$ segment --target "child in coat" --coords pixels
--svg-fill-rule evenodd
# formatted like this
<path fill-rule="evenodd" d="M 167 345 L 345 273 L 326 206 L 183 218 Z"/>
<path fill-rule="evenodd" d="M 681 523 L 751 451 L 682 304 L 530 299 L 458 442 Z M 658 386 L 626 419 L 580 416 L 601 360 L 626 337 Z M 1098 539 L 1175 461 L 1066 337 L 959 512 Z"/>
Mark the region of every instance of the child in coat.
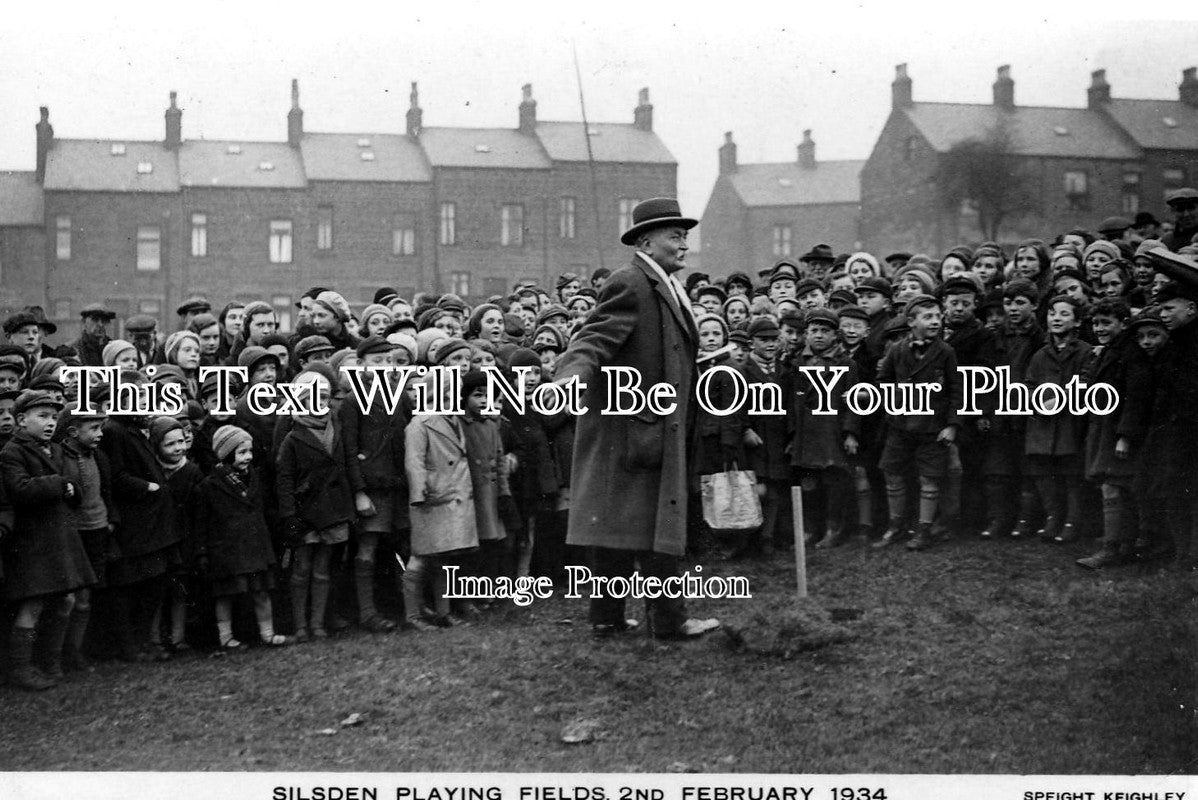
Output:
<path fill-rule="evenodd" d="M 197 515 L 203 526 L 199 555 L 208 580 L 215 607 L 219 646 L 225 650 L 240 650 L 245 646 L 232 635 L 232 603 L 236 597 L 248 594 L 252 597 L 260 637 L 265 645 L 278 646 L 289 644 L 291 640 L 274 632 L 270 591 L 274 585 L 272 569 L 275 563 L 258 476 L 252 467 L 254 443 L 251 435 L 241 428 L 225 424 L 213 435 L 213 450 L 219 463 L 200 485 Z"/>
<path fill-rule="evenodd" d="M 295 620 L 295 635 L 298 642 L 327 638 L 325 619 L 330 587 L 330 567 L 333 547 L 348 541 L 354 514 L 354 495 L 357 485 L 351 483 L 348 450 L 333 413 L 294 416 L 294 426 L 282 441 L 276 464 L 280 510 L 289 543 L 295 553 L 291 577 L 292 609 Z M 337 377 L 327 365 L 313 362 L 295 379 L 294 384 L 311 386 L 314 398 L 322 405 L 326 405 Z M 308 613 L 309 594 L 311 598 L 311 617 Z M 373 581 L 373 570 L 366 580 Z"/>
<path fill-rule="evenodd" d="M 731 557 L 736 558 L 762 554 L 765 540 L 769 540 L 776 549 L 784 550 L 793 546 L 790 518 L 789 485 L 791 468 L 789 457 L 785 452 L 787 444 L 787 422 L 784 415 L 749 414 L 745 439 L 749 450 L 750 468 L 755 472 L 759 486 L 764 485 L 765 491 L 762 503 L 763 524 L 760 530 L 751 533 Z M 781 396 L 777 363 L 780 329 L 772 317 L 762 317 L 751 322 L 748 331 L 751 342 L 750 356 L 742 369 L 749 384 L 776 385 Z"/>
<path fill-rule="evenodd" d="M 472 573 L 494 579 L 502 574 L 506 533 L 503 518 L 510 515 L 513 510 L 508 470 L 509 461 L 504 452 L 498 417 L 484 416 L 482 412 L 487 402 L 487 375 L 482 371 L 472 370 L 463 377 L 462 390 L 465 414 L 462 418 L 470 470 L 480 551 L 472 569 Z"/>
<path fill-rule="evenodd" d="M 1078 526 L 1082 512 L 1085 417 L 1062 409 L 1051 415 L 1032 415 L 1027 422 L 1025 445 L 1027 474 L 1033 478 L 1046 512 L 1045 526 L 1038 533 L 1042 539 L 1062 543 L 1072 541 L 1079 537 Z M 1031 392 L 1046 382 L 1065 387 L 1074 377 L 1083 378 L 1092 358 L 1091 347 L 1077 336 L 1081 309 L 1078 301 L 1067 295 L 1057 295 L 1048 302 L 1047 317 L 1049 340 L 1030 360 L 1025 380 Z"/>
<path fill-rule="evenodd" d="M 914 463 L 919 486 L 918 529 L 907 545 L 908 550 L 923 550 L 934 544 L 931 529 L 936 515 L 941 487 L 949 468 L 949 447 L 955 439 L 958 427 L 957 410 L 961 405 L 963 389 L 953 349 L 941 339 L 942 313 L 939 301 L 929 295 L 915 295 L 907 300 L 905 312 L 910 334 L 891 345 L 879 368 L 878 384 L 938 384 L 939 388 L 929 392 L 931 414 L 887 413 L 887 433 L 880 464 L 885 476 L 889 521 L 887 530 L 873 546 L 884 547 L 894 543 L 904 535 L 907 516 L 907 473 Z"/>
<path fill-rule="evenodd" d="M 405 430 L 405 464 L 410 495 L 411 543 L 412 553 L 404 579 L 404 600 L 406 621 L 409 627 L 423 631 L 435 627 L 423 618 L 423 596 L 427 584 L 431 584 L 434 599 L 435 623 L 444 628 L 456 623 L 450 616 L 450 603 L 446 595 L 446 578 L 443 567 L 447 560 L 478 547 L 479 541 L 465 434 L 460 416 L 452 414 L 416 414 Z M 446 391 L 452 391 L 452 382 L 446 381 Z"/>
<path fill-rule="evenodd" d="M 111 471 L 107 456 L 98 448 L 103 435 L 105 415 L 101 413 L 89 415 L 74 411 L 66 411 L 59 419 L 58 427 L 66 432 L 62 441 L 64 473 L 78 488 L 81 502 L 73 510 L 74 522 L 97 579 L 94 587 L 77 589 L 63 651 L 63 666 L 68 669 L 88 670 L 90 665 L 82 651 L 92 610 L 92 588 L 101 589 L 106 585 L 107 566 L 113 544 L 112 535 L 117 519 L 116 509 L 111 497 Z"/>
<path fill-rule="evenodd" d="M 196 567 L 195 501 L 204 476 L 197 465 L 191 462 L 187 456 L 187 433 L 183 423 L 173 417 L 159 417 L 152 421 L 150 427 L 150 441 L 166 479 L 166 489 L 174 508 L 173 521 L 178 536 L 180 559 L 168 576 L 166 595 L 151 624 L 151 637 L 165 652 L 176 653 L 189 649 L 186 639 L 186 621 L 189 599 L 197 587 L 190 586 Z M 170 632 L 164 638 L 162 630 L 162 618 L 164 610 L 168 615 Z"/>
<path fill-rule="evenodd" d="M 7 598 L 17 604 L 9 649 L 9 681 L 17 687 L 31 691 L 45 690 L 57 684 L 66 632 L 75 600 L 74 591 L 93 585 L 96 579 L 68 506 L 79 503 L 79 488 L 63 476 L 62 448 L 51 442 L 63 404 L 44 392 L 26 390 L 15 402 L 17 432 L 0 453 L 0 466 L 5 492 L 15 511 L 14 530 L 4 545 Z M 45 657 L 46 674 L 33 664 L 33 653 L 39 621 L 44 623 L 40 646 Z M 52 618 L 43 621 L 43 612 L 49 610 Z"/>

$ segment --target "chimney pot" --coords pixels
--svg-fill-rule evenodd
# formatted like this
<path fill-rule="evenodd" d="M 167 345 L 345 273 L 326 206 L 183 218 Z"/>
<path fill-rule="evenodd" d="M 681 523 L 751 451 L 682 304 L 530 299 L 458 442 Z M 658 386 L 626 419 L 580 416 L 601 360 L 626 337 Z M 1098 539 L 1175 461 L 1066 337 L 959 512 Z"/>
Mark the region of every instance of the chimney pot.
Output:
<path fill-rule="evenodd" d="M 805 169 L 813 169 L 816 167 L 815 152 L 815 143 L 812 137 L 812 129 L 805 129 L 803 132 L 803 141 L 797 146 L 798 162 L 801 167 Z"/>
<path fill-rule="evenodd" d="M 53 140 L 53 128 L 49 121 L 49 111 L 47 106 L 40 106 L 40 121 L 35 125 L 36 139 L 36 170 L 35 175 L 38 183 L 44 182 L 47 159 Z"/>
<path fill-rule="evenodd" d="M 1087 90 L 1087 107 L 1093 110 L 1100 109 L 1111 100 L 1111 88 L 1106 79 L 1106 69 L 1098 69 L 1091 73 L 1092 81 Z"/>
<path fill-rule="evenodd" d="M 536 102 L 532 97 L 532 86 L 529 82 L 522 86 L 522 100 L 519 106 L 519 123 L 518 127 L 521 133 L 531 134 L 535 132 L 536 124 Z"/>
<path fill-rule="evenodd" d="M 638 95 L 638 104 L 634 110 L 634 127 L 645 132 L 651 132 L 653 128 L 653 107 L 649 99 L 649 89 L 645 87 L 639 90 Z"/>
<path fill-rule="evenodd" d="M 291 96 L 292 106 L 287 118 L 288 130 L 288 142 L 290 146 L 299 148 L 303 134 L 303 112 L 299 103 L 299 88 L 297 79 L 291 79 Z"/>
<path fill-rule="evenodd" d="M 993 88 L 993 102 L 995 106 L 1008 110 L 1013 110 L 1015 106 L 1014 97 L 1014 82 L 1010 75 L 1010 65 L 1002 65 L 997 68 L 997 76 Z"/>
<path fill-rule="evenodd" d="M 411 81 L 410 106 L 406 116 L 406 128 L 407 134 L 411 137 L 419 137 L 422 127 L 422 110 L 419 105 L 418 86 L 416 81 Z"/>
<path fill-rule="evenodd" d="M 1179 98 L 1181 102 L 1189 106 L 1198 108 L 1198 67 L 1191 66 L 1183 70 L 1183 78 L 1179 88 Z"/>
<path fill-rule="evenodd" d="M 164 146 L 168 149 L 178 149 L 181 145 L 181 126 L 182 112 L 177 105 L 177 91 L 169 91 L 170 104 L 165 113 L 165 135 Z"/>
<path fill-rule="evenodd" d="M 908 74 L 908 65 L 904 63 L 896 66 L 896 76 L 892 84 L 892 109 L 912 107 L 913 103 L 913 83 Z"/>
<path fill-rule="evenodd" d="M 719 163 L 719 175 L 734 174 L 737 170 L 737 147 L 733 140 L 733 134 L 730 130 L 724 133 L 724 144 L 718 149 Z"/>

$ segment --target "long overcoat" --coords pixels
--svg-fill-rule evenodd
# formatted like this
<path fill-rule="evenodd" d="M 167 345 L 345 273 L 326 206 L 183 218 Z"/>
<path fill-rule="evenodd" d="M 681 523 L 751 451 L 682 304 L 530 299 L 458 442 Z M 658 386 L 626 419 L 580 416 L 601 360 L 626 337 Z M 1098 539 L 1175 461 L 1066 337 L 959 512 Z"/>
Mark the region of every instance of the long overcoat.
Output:
<path fill-rule="evenodd" d="M 1105 415 L 1090 414 L 1086 436 L 1086 478 L 1095 481 L 1122 478 L 1127 481 L 1138 472 L 1142 444 L 1147 432 L 1152 408 L 1153 372 L 1148 358 L 1126 331 L 1119 334 L 1092 363 L 1085 380 L 1087 384 L 1106 383 L 1113 387 L 1119 402 L 1113 413 Z M 1119 459 L 1114 451 L 1119 438 L 1128 438 L 1132 448 L 1129 458 Z"/>
<path fill-rule="evenodd" d="M 1051 415 L 1032 414 L 1028 417 L 1024 451 L 1029 455 L 1061 456 L 1084 454 L 1086 416 L 1070 413 L 1068 409 L 1061 409 L 1058 413 Z M 1082 379 L 1089 369 L 1093 356 L 1091 345 L 1075 337 L 1062 348 L 1057 348 L 1051 340 L 1032 356 L 1024 381 L 1032 392 L 1043 383 L 1054 383 L 1064 388 L 1075 375 Z"/>
<path fill-rule="evenodd" d="M 111 419 L 106 423 L 100 446 L 108 457 L 112 474 L 112 495 L 120 515 L 120 522 L 115 532 L 119 552 L 123 558 L 139 557 L 162 550 L 179 542 L 181 535 L 174 522 L 174 505 L 167 489 L 167 479 L 148 438 L 128 417 Z M 160 487 L 155 493 L 148 490 L 152 482 Z"/>
<path fill-rule="evenodd" d="M 252 467 L 239 484 L 229 478 L 231 467 L 221 463 L 199 485 L 197 516 L 201 533 L 197 543 L 197 555 L 206 555 L 208 559 L 207 578 L 215 581 L 265 571 L 274 566 L 275 560 L 263 507 L 263 495 L 257 471 Z"/>
<path fill-rule="evenodd" d="M 51 444 L 49 455 L 33 440 L 19 433 L 0 451 L 0 465 L 5 493 L 15 512 L 15 523 L 11 534 L 4 542 L 6 569 L 5 591 L 10 601 L 50 594 L 68 592 L 96 583 L 96 577 L 75 526 L 65 493 L 67 480 L 62 474 L 62 452 L 59 444 Z"/>
<path fill-rule="evenodd" d="M 686 547 L 688 447 L 696 377 L 697 334 L 689 309 L 677 305 L 669 286 L 638 256 L 631 265 L 614 272 L 602 287 L 596 309 L 574 337 L 556 368 L 556 379 L 576 377 L 587 384 L 583 402 L 588 410 L 577 419 L 571 481 L 573 488 L 568 523 L 568 544 L 683 555 Z M 659 417 L 646 408 L 634 416 L 600 414 L 606 405 L 608 382 L 600 367 L 630 367 L 639 374 L 643 391 L 660 382 L 675 387 L 677 408 L 670 414 Z"/>
<path fill-rule="evenodd" d="M 322 530 L 340 524 L 348 524 L 355 520 L 354 494 L 362 489 L 360 472 L 351 472 L 351 461 L 344 436 L 335 425 L 331 453 L 310 429 L 297 423 L 284 439 L 278 453 L 276 465 L 277 494 L 280 518 L 298 517 L 307 529 Z M 334 425 L 331 417 L 327 424 Z"/>
<path fill-rule="evenodd" d="M 432 555 L 476 547 L 479 541 L 468 456 L 464 436 L 457 431 L 446 415 L 420 414 L 413 417 L 405 432 L 405 462 L 409 488 L 412 554 L 417 556 Z"/>

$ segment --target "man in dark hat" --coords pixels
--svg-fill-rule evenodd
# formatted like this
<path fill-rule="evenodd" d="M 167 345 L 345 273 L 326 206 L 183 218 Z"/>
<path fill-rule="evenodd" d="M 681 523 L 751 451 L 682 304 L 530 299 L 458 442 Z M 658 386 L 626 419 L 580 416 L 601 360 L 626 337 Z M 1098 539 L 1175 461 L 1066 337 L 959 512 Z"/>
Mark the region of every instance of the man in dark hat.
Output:
<path fill-rule="evenodd" d="M 1191 243 L 1198 231 L 1198 190 L 1187 187 L 1172 191 L 1166 198 L 1166 203 L 1174 215 L 1174 230 L 1162 239 L 1163 244 L 1170 250 L 1176 252 L 1181 248 Z"/>
<path fill-rule="evenodd" d="M 574 446 L 568 543 L 590 548 L 592 573 L 602 577 L 631 576 L 636 569 L 642 577 L 664 579 L 679 575 L 679 559 L 686 551 L 689 424 L 692 418 L 698 336 L 689 301 L 675 274 L 684 267 L 688 233 L 699 221 L 682 215 L 676 198 L 657 198 L 641 202 L 633 209 L 633 224 L 620 239 L 635 250 L 631 264 L 613 273 L 603 287 L 597 308 L 575 335 L 557 365 L 555 381 L 562 386 L 577 378 L 587 385 L 584 401 L 590 412 L 578 417 Z M 600 367 L 625 367 L 638 376 L 642 387 L 665 383 L 675 388 L 673 412 L 659 415 L 647 408 L 636 416 L 599 414 L 607 404 L 608 379 Z M 647 599 L 650 633 L 664 639 L 697 637 L 719 626 L 716 620 L 689 619 L 683 600 L 664 597 Z M 590 601 L 590 618 L 595 636 L 612 636 L 634 626 L 624 617 L 625 599 L 600 593 Z"/>
<path fill-rule="evenodd" d="M 104 366 L 102 354 L 104 346 L 109 342 L 108 325 L 116 316 L 115 312 L 110 311 L 101 303 L 94 303 L 86 306 L 80 311 L 82 322 L 81 334 L 71 345 L 75 350 L 82 365 L 100 367 Z"/>
<path fill-rule="evenodd" d="M 831 247 L 826 244 L 817 244 L 799 260 L 807 267 L 809 276 L 822 280 L 834 262 L 835 255 Z"/>
<path fill-rule="evenodd" d="M 1160 236 L 1160 223 L 1151 212 L 1143 211 L 1137 213 L 1133 221 L 1133 226 L 1137 232 L 1141 240 L 1148 239 L 1158 239 Z"/>
<path fill-rule="evenodd" d="M 138 314 L 125 321 L 125 330 L 136 350 L 138 362 L 138 370 L 154 362 L 154 355 L 158 345 L 156 333 L 157 320 L 152 316 L 144 314 Z"/>
<path fill-rule="evenodd" d="M 176 310 L 177 315 L 180 317 L 179 330 L 185 330 L 196 316 L 205 313 L 210 313 L 212 308 L 211 304 L 205 297 L 196 295 L 189 298 L 182 303 Z"/>

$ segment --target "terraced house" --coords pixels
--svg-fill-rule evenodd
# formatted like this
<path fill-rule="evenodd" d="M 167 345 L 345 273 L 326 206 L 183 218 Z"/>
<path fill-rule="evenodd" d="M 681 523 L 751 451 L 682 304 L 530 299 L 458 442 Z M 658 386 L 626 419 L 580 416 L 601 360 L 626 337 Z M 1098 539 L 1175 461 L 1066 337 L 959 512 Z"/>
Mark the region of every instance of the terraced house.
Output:
<path fill-rule="evenodd" d="M 189 140 L 182 137 L 183 114 L 172 91 L 162 141 L 94 140 L 56 137 L 45 107 L 36 126 L 36 170 L 0 173 L 0 314 L 39 301 L 67 338 L 77 330 L 79 308 L 101 299 L 123 319 L 138 313 L 154 314 L 167 331 L 174 329 L 174 309 L 187 295 L 205 294 L 217 301 L 266 299 L 276 307 L 286 328 L 297 296 L 312 284 L 334 284 L 361 305 L 382 285 L 392 285 L 407 297 L 420 288 L 455 292 L 474 300 L 509 290 L 515 279 L 534 278 L 544 283 L 563 270 L 587 274 L 602 263 L 613 268 L 627 256 L 617 241 L 639 199 L 676 193 L 677 163 L 653 129 L 648 89 L 641 90 L 631 123 L 539 122 L 530 84 L 523 87 L 516 128 L 425 127 L 416 83 L 412 85 L 404 132 L 346 134 L 305 132 L 297 82 L 292 82 L 286 141 Z"/>

